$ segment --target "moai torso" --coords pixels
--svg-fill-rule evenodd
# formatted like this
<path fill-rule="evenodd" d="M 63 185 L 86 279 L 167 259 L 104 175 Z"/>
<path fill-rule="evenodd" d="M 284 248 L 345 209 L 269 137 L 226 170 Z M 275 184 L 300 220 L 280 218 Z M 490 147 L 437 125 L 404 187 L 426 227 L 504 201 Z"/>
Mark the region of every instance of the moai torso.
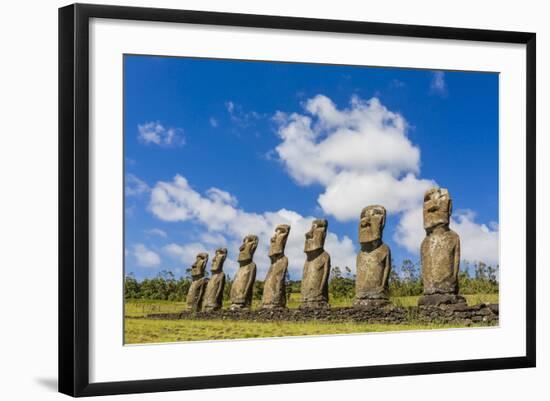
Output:
<path fill-rule="evenodd" d="M 460 240 L 458 235 L 448 227 L 452 210 L 452 201 L 446 189 L 438 188 L 429 190 L 425 193 L 423 212 L 425 230 L 427 235 L 421 245 L 422 276 L 425 295 L 440 294 L 458 294 L 458 277 L 460 257 Z"/>
<path fill-rule="evenodd" d="M 305 306 L 320 304 L 321 305 L 328 302 L 328 279 L 331 267 L 330 256 L 327 252 L 323 251 L 311 259 L 312 260 L 307 259 L 304 265 L 303 276 L 301 286 L 302 304 Z"/>
<path fill-rule="evenodd" d="M 304 251 L 306 254 L 306 261 L 304 265 L 303 274 L 301 285 L 302 308 L 323 308 L 328 307 L 328 280 L 331 266 L 330 259 L 330 255 L 323 249 L 328 227 L 327 220 L 314 220 L 311 229 L 305 236 L 305 242 Z"/>
<path fill-rule="evenodd" d="M 383 244 L 371 252 L 367 252 L 362 250 L 357 254 L 356 277 L 356 299 L 362 299 L 388 298 L 388 280 L 391 263 L 391 256 L 389 247 L 385 244 Z"/>
<path fill-rule="evenodd" d="M 288 259 L 284 254 L 284 250 L 290 230 L 290 226 L 286 225 L 280 225 L 276 227 L 275 232 L 270 241 L 269 256 L 271 260 L 271 265 L 268 271 L 264 284 L 264 288 L 262 298 L 262 308 L 282 308 L 286 307 L 286 277 L 288 265 Z"/>
<path fill-rule="evenodd" d="M 221 309 L 223 301 L 223 294 L 225 283 L 225 275 L 223 271 L 223 265 L 227 255 L 227 248 L 218 248 L 212 262 L 211 273 L 211 277 L 206 287 L 204 298 L 204 310 L 207 311 Z"/>
<path fill-rule="evenodd" d="M 202 304 L 205 291 L 208 281 L 209 280 L 203 277 L 192 281 L 187 296 L 187 300 L 186 298 L 188 308 L 192 311 L 200 311 L 202 308 Z"/>
<path fill-rule="evenodd" d="M 230 295 L 232 305 L 230 306 L 234 309 L 239 308 L 248 308 L 251 306 L 253 293 L 253 286 L 256 274 L 256 264 L 252 262 L 238 268 L 235 278 L 232 284 Z"/>
<path fill-rule="evenodd" d="M 361 245 L 361 249 L 357 255 L 356 272 L 356 301 L 375 299 L 388 299 L 388 280 L 391 267 L 391 255 L 389 247 L 382 242 L 382 235 L 386 219 L 386 211 L 384 207 L 377 205 L 373 205 L 365 208 L 361 212 L 359 228 L 359 241 Z"/>
<path fill-rule="evenodd" d="M 271 307 L 286 307 L 286 287 L 285 283 L 288 264 L 288 258 L 285 256 L 281 256 L 276 261 L 271 264 L 264 283 L 264 287 L 262 299 L 262 307 L 268 308 Z"/>
<path fill-rule="evenodd" d="M 188 309 L 195 312 L 201 310 L 205 290 L 208 280 L 204 276 L 206 266 L 208 259 L 208 254 L 204 253 L 200 253 L 196 256 L 196 260 L 192 266 L 191 270 L 192 280 L 186 299 Z"/>
<path fill-rule="evenodd" d="M 231 304 L 231 310 L 246 308 L 250 308 L 252 301 L 253 291 L 253 287 L 256 276 L 256 264 L 252 261 L 254 253 L 258 244 L 258 237 L 254 235 L 248 235 L 243 239 L 243 243 L 239 249 L 240 253 L 239 254 L 238 261 L 240 266 L 236 273 L 230 292 Z"/>
<path fill-rule="evenodd" d="M 217 310 L 221 309 L 223 301 L 223 292 L 225 284 L 225 275 L 223 272 L 212 274 L 212 275 L 206 287 L 204 298 L 204 310 Z"/>
<path fill-rule="evenodd" d="M 456 294 L 458 291 L 458 274 L 460 255 L 460 242 L 459 237 L 453 230 L 448 229 L 435 231 L 425 237 L 421 246 L 421 254 L 422 274 L 424 290 L 424 294 L 440 294 L 451 293 Z"/>

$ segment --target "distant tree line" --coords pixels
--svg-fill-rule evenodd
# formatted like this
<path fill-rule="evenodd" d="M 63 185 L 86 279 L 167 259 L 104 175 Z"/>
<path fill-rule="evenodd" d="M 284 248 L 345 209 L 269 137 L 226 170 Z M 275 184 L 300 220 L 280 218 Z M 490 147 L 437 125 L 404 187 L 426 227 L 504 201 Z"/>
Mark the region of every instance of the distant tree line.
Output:
<path fill-rule="evenodd" d="M 155 278 L 149 278 L 138 281 L 132 273 L 126 275 L 124 290 L 126 299 L 143 299 L 181 301 L 185 299 L 191 283 L 189 268 L 185 276 L 178 278 L 170 271 L 161 271 Z M 499 289 L 498 276 L 499 266 L 493 267 L 482 262 L 471 264 L 464 261 L 459 274 L 459 286 L 461 294 L 498 293 Z M 389 278 L 389 288 L 391 296 L 414 296 L 422 294 L 422 282 L 419 264 L 406 258 L 398 270 L 394 265 Z M 336 266 L 331 269 L 329 284 L 329 293 L 331 298 L 340 299 L 352 299 L 355 295 L 355 276 L 349 267 L 340 268 Z M 300 293 L 300 280 L 291 280 L 287 273 L 287 296 L 293 293 Z M 254 283 L 253 294 L 254 299 L 261 299 L 263 292 L 264 282 L 258 280 Z M 232 281 L 226 274 L 226 284 L 224 290 L 224 300 L 228 300 L 231 289 Z"/>

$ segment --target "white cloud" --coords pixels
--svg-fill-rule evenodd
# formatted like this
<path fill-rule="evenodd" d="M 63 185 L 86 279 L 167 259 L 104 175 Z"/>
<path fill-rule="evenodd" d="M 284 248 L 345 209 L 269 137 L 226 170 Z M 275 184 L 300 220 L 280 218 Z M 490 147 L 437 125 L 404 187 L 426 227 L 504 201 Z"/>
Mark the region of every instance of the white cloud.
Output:
<path fill-rule="evenodd" d="M 231 195 L 223 191 L 216 188 L 211 188 L 204 197 L 192 189 L 184 177 L 177 175 L 172 182 L 158 182 L 152 190 L 149 208 L 159 219 L 166 221 L 176 221 L 197 220 L 203 222 L 207 222 L 210 230 L 221 230 L 226 228 L 228 222 L 233 221 L 237 216 L 238 212 L 233 205 Z"/>
<path fill-rule="evenodd" d="M 434 93 L 436 93 L 444 96 L 445 95 L 447 94 L 447 85 L 445 80 L 445 76 L 444 72 L 440 71 L 436 71 L 432 73 L 432 79 L 430 83 L 430 90 Z"/>
<path fill-rule="evenodd" d="M 393 236 L 394 241 L 406 249 L 411 253 L 415 255 L 419 254 L 421 242 L 425 236 L 425 231 L 423 227 L 422 205 L 407 211 L 402 214 Z"/>
<path fill-rule="evenodd" d="M 475 223 L 475 213 L 470 210 L 463 210 L 457 212 L 452 216 L 450 226 L 453 230 L 459 234 L 461 243 L 461 259 L 473 262 L 483 261 L 482 262 L 495 265 L 499 263 L 499 239 L 498 224 L 493 222 L 488 225 Z M 426 234 L 423 228 L 422 208 L 420 207 L 408 211 L 403 214 L 401 218 L 394 234 L 394 240 L 406 249 L 413 254 L 418 255 L 420 250 L 420 245 Z"/>
<path fill-rule="evenodd" d="M 217 128 L 219 124 L 217 120 L 217 119 L 213 118 L 215 117 L 210 117 L 209 121 L 210 125 L 214 128 Z"/>
<path fill-rule="evenodd" d="M 138 125 L 138 139 L 145 144 L 153 144 L 166 147 L 177 146 L 183 146 L 185 143 L 185 139 L 183 136 L 183 130 L 179 128 L 166 128 L 159 122 L 146 122 L 146 123 Z"/>
<path fill-rule="evenodd" d="M 125 180 L 125 196 L 138 196 L 144 194 L 150 190 L 149 186 L 142 180 L 136 176 L 132 174 L 127 174 Z"/>
<path fill-rule="evenodd" d="M 365 101 L 353 96 L 348 109 L 339 110 L 330 99 L 322 95 L 318 95 L 304 103 L 306 115 L 294 113 L 290 115 L 278 112 L 273 119 L 279 124 L 278 134 L 282 141 L 276 148 L 277 154 L 291 176 L 299 185 L 322 184 L 326 191 L 319 196 L 318 202 L 324 212 L 341 221 L 356 219 L 362 207 L 372 203 L 380 203 L 386 206 L 389 213 L 397 213 L 416 205 L 425 190 L 434 184 L 432 180 L 422 180 L 416 177 L 420 169 L 420 151 L 406 136 L 407 122 L 402 116 L 389 110 L 376 98 Z"/>
<path fill-rule="evenodd" d="M 499 263 L 499 237 L 498 224 L 493 223 L 491 228 L 484 224 L 479 224 L 475 222 L 475 213 L 470 210 L 456 212 L 451 223 L 451 228 L 460 235 L 462 259 L 474 262 L 481 261 L 485 263 L 494 265 Z"/>
<path fill-rule="evenodd" d="M 167 234 L 165 231 L 158 228 L 152 228 L 154 229 L 146 230 L 145 233 L 150 235 L 157 236 L 164 238 L 167 238 Z"/>
<path fill-rule="evenodd" d="M 229 193 L 216 188 L 211 188 L 203 195 L 194 190 L 184 177 L 178 175 L 170 182 L 158 182 L 152 190 L 149 208 L 152 213 L 161 220 L 174 222 L 183 221 L 190 221 L 203 226 L 207 231 L 201 235 L 201 242 L 184 245 L 172 244 L 164 249 L 170 256 L 178 258 L 179 262 L 191 263 L 197 253 L 207 251 L 211 256 L 216 248 L 222 246 L 227 247 L 229 252 L 225 270 L 233 275 L 237 266 L 236 259 L 242 239 L 245 235 L 254 234 L 259 236 L 259 243 L 255 258 L 258 269 L 258 278 L 263 279 L 270 263 L 268 256 L 269 240 L 278 224 L 290 224 L 291 228 L 285 252 L 289 259 L 289 269 L 294 276 L 301 276 L 305 255 L 303 251 L 305 233 L 309 230 L 314 217 L 305 217 L 291 210 L 283 209 L 273 212 L 251 213 L 237 207 L 237 199 Z M 339 238 L 331 232 L 329 223 L 329 231 L 326 241 L 326 249 L 331 255 L 333 265 L 348 266 L 353 269 L 355 264 L 355 250 L 353 242 L 346 236 Z"/>
<path fill-rule="evenodd" d="M 319 196 L 318 201 L 324 212 L 332 215 L 341 221 L 358 219 L 360 212 L 366 205 L 381 204 L 391 213 L 396 213 L 406 211 L 415 206 L 423 199 L 425 191 L 436 184 L 431 180 L 419 179 L 410 173 L 400 179 L 396 178 L 386 171 L 382 171 L 370 174 L 364 174 L 353 172 L 342 172 L 326 188 L 324 193 Z"/>
<path fill-rule="evenodd" d="M 144 267 L 156 267 L 160 265 L 161 261 L 160 256 L 156 253 L 148 248 L 143 244 L 136 244 L 133 248 L 133 255 L 135 258 L 138 265 Z"/>
<path fill-rule="evenodd" d="M 219 248 L 220 247 L 225 247 L 227 244 L 227 239 L 224 235 L 216 233 L 206 232 L 205 232 L 200 235 L 200 240 L 206 244 L 210 245 L 214 245 Z"/>
<path fill-rule="evenodd" d="M 195 243 L 184 244 L 186 245 L 180 245 L 173 243 L 166 245 L 163 249 L 164 252 L 173 258 L 176 259 L 182 263 L 187 267 L 190 267 L 195 260 L 197 254 L 201 253 L 206 251 L 206 248 L 203 244 L 194 242 Z"/>

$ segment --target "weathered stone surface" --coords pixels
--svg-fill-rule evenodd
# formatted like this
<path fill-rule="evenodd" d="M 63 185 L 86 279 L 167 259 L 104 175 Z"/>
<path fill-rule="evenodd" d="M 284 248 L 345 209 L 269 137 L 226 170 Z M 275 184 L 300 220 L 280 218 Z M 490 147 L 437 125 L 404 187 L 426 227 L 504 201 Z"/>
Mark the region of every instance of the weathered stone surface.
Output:
<path fill-rule="evenodd" d="M 423 208 L 424 226 L 427 234 L 421 245 L 421 257 L 424 297 L 420 299 L 418 304 L 433 304 L 437 298 L 430 299 L 423 299 L 427 296 L 437 294 L 458 294 L 458 277 L 460 257 L 460 240 L 458 234 L 449 229 L 449 222 L 452 211 L 452 201 L 447 189 L 435 188 L 427 191 L 425 195 Z M 461 302 L 460 297 L 455 300 Z"/>
<path fill-rule="evenodd" d="M 271 260 L 271 264 L 264 282 L 264 288 L 262 298 L 262 308 L 286 308 L 286 277 L 288 265 L 288 258 L 284 255 L 284 251 L 290 230 L 290 225 L 280 225 L 276 227 L 275 233 L 270 241 L 269 256 Z"/>
<path fill-rule="evenodd" d="M 222 307 L 223 299 L 223 292 L 225 284 L 225 275 L 223 271 L 223 265 L 227 256 L 227 248 L 218 248 L 212 261 L 211 272 L 211 277 L 206 287 L 203 304 L 203 310 L 207 311 L 212 310 L 217 310 Z"/>
<path fill-rule="evenodd" d="M 364 208 L 361 213 L 359 228 L 359 240 L 361 248 L 357 256 L 356 269 L 356 298 L 353 306 L 362 307 L 384 306 L 387 302 L 382 301 L 388 299 L 388 282 L 391 266 L 391 253 L 389 247 L 382 242 L 382 237 L 386 219 L 386 209 L 382 206 L 374 205 Z M 378 302 L 368 302 L 368 300 L 382 300 Z"/>
<path fill-rule="evenodd" d="M 235 310 L 235 309 L 250 308 L 252 302 L 253 286 L 256 275 L 256 265 L 253 261 L 253 256 L 258 244 L 258 237 L 255 235 L 247 235 L 243 240 L 238 258 L 239 268 L 236 273 L 235 278 L 232 284 L 230 295 L 231 303 L 230 309 Z"/>
<path fill-rule="evenodd" d="M 206 266 L 208 259 L 208 253 L 200 253 L 196 256 L 196 260 L 192 266 L 191 270 L 192 280 L 186 299 L 188 309 L 192 311 L 201 311 L 205 289 L 208 281 L 204 276 Z"/>
<path fill-rule="evenodd" d="M 454 294 L 428 294 L 430 295 L 425 295 L 419 298 L 418 303 L 419 306 L 438 306 L 450 304 L 460 304 L 466 305 L 466 301 L 464 297 Z M 453 310 L 461 310 L 456 308 Z"/>
<path fill-rule="evenodd" d="M 304 265 L 303 275 L 301 285 L 301 308 L 306 308 L 321 309 L 329 307 L 328 300 L 328 281 L 331 265 L 330 260 L 330 256 L 324 249 L 324 244 L 328 228 L 328 221 L 319 219 L 313 221 L 311 229 L 306 233 L 304 251 L 306 254 L 306 261 Z"/>
<path fill-rule="evenodd" d="M 372 309 L 379 308 L 384 308 L 391 307 L 391 303 L 390 303 L 389 299 L 380 298 L 378 299 L 371 299 L 368 298 L 364 299 L 355 299 L 353 305 L 354 308 Z"/>

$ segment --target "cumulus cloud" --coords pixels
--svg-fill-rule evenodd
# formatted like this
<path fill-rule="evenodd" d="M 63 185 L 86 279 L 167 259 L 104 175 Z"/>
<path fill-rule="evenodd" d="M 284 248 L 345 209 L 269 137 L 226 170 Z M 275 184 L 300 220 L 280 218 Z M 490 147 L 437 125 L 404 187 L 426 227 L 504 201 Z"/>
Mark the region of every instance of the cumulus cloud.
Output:
<path fill-rule="evenodd" d="M 325 213 L 333 215 L 339 220 L 351 220 L 358 219 L 359 211 L 367 205 L 380 204 L 385 206 L 389 213 L 395 213 L 409 210 L 417 205 L 423 198 L 425 191 L 436 184 L 431 180 L 419 179 L 410 173 L 399 179 L 395 177 L 385 170 L 369 174 L 364 174 L 353 172 L 341 172 L 326 188 L 324 193 L 319 196 L 318 201 Z"/>
<path fill-rule="evenodd" d="M 285 252 L 289 259 L 289 269 L 294 276 L 300 276 L 305 258 L 303 250 L 305 232 L 309 230 L 314 217 L 302 215 L 287 209 L 257 213 L 248 212 L 238 207 L 237 199 L 232 195 L 218 188 L 212 188 L 202 194 L 193 189 L 184 177 L 177 175 L 171 182 L 158 182 L 151 191 L 149 210 L 159 219 L 172 222 L 189 221 L 202 226 L 207 231 L 201 235 L 201 241 L 185 245 L 172 244 L 163 250 L 183 263 L 191 263 L 197 253 L 206 251 L 212 254 L 216 247 L 224 246 L 228 248 L 229 253 L 225 271 L 233 274 L 237 266 L 238 249 L 244 236 L 251 234 L 259 235 L 259 243 L 255 258 L 259 273 L 258 278 L 263 279 L 270 263 L 267 256 L 270 238 L 278 224 L 290 224 L 291 228 Z M 346 235 L 340 238 L 330 231 L 329 223 L 329 233 L 326 240 L 326 249 L 330 252 L 333 265 L 354 268 L 355 250 L 353 242 Z"/>
<path fill-rule="evenodd" d="M 447 85 L 445 80 L 445 76 L 444 72 L 440 71 L 436 71 L 432 73 L 432 79 L 430 83 L 430 89 L 432 92 L 443 96 L 447 94 Z"/>
<path fill-rule="evenodd" d="M 456 212 L 451 223 L 451 228 L 459 234 L 461 239 L 461 245 L 462 259 L 474 262 L 483 262 L 494 265 L 499 263 L 499 238 L 498 225 L 494 222 L 490 223 L 491 229 L 488 225 L 475 223 L 475 213 L 470 210 Z"/>
<path fill-rule="evenodd" d="M 435 183 L 431 181 L 417 178 L 420 168 L 420 150 L 407 137 L 407 122 L 400 114 L 390 111 L 376 97 L 366 101 L 353 96 L 348 109 L 341 110 L 326 96 L 318 95 L 304 103 L 304 114 L 293 113 L 289 115 L 279 112 L 274 119 L 279 125 L 277 132 L 282 141 L 275 149 L 291 177 L 300 185 L 322 184 L 326 191 L 318 196 L 318 202 L 323 211 L 341 221 L 356 219 L 358 210 L 371 203 L 380 203 L 386 206 L 389 213 L 397 213 L 408 209 L 418 203 L 424 191 Z"/>
<path fill-rule="evenodd" d="M 161 259 L 159 255 L 145 246 L 144 244 L 137 244 L 133 246 L 133 251 L 132 253 L 135 258 L 136 262 L 139 266 L 146 267 L 158 267 L 161 263 Z"/>
<path fill-rule="evenodd" d="M 182 245 L 171 243 L 167 245 L 163 248 L 163 252 L 182 263 L 186 266 L 191 266 L 196 259 L 196 255 L 207 250 L 203 244 L 197 242 L 187 243 L 189 244 Z"/>
<path fill-rule="evenodd" d="M 211 126 L 211 127 L 216 128 L 217 128 L 219 124 L 217 120 L 217 119 L 213 118 L 215 117 L 210 117 L 209 122 Z"/>
<path fill-rule="evenodd" d="M 152 144 L 165 147 L 182 146 L 185 144 L 185 139 L 183 135 L 183 130 L 179 128 L 167 128 L 159 122 L 146 122 L 138 125 L 138 139 L 145 144 Z"/>

